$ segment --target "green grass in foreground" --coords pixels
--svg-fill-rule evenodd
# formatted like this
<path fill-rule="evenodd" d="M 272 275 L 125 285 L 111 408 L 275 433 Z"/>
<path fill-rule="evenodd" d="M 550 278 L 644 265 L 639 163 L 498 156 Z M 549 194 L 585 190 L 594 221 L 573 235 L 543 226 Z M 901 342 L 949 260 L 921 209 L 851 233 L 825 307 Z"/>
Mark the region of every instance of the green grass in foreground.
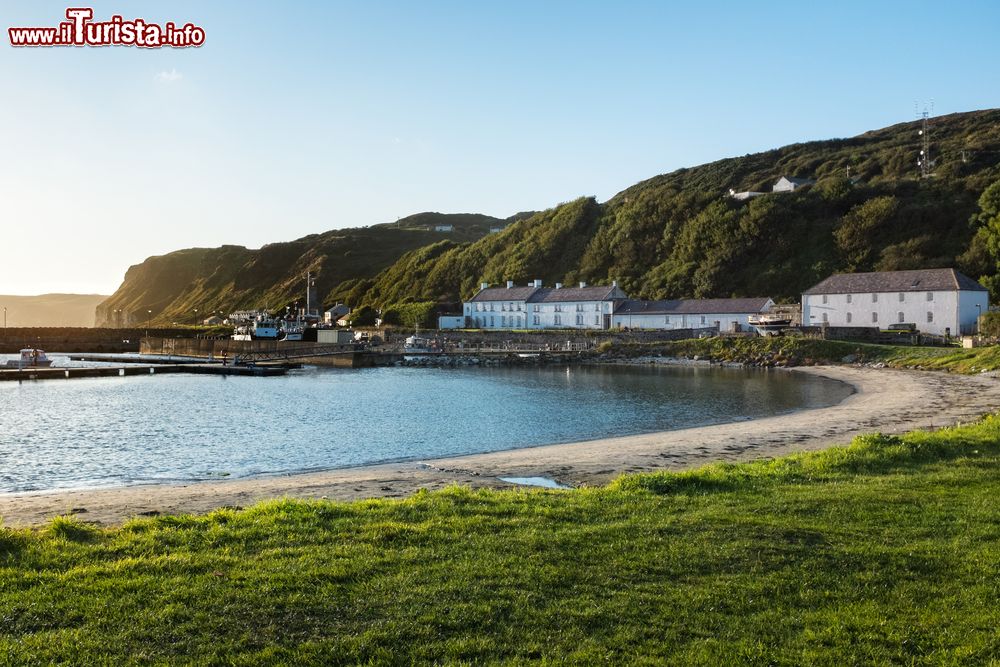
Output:
<path fill-rule="evenodd" d="M 285 501 L 261 504 L 246 510 L 132 521 L 121 528 L 98 530 L 62 517 L 41 531 L 0 530 L 0 661 L 7 663 L 225 662 L 235 664 L 296 663 L 526 662 L 688 664 L 981 664 L 1000 659 L 1000 418 L 991 416 L 974 425 L 896 438 L 876 435 L 857 438 L 851 446 L 752 464 L 714 465 L 690 472 L 626 476 L 606 488 L 573 491 L 475 492 L 458 488 L 399 501 L 377 500 L 348 503 Z"/>

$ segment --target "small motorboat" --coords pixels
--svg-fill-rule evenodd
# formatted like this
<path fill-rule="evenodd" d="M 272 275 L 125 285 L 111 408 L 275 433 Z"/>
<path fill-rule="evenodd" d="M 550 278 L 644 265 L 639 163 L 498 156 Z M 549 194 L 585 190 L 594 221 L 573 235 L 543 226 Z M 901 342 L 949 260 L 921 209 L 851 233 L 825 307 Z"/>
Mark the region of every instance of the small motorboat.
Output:
<path fill-rule="evenodd" d="M 50 367 L 53 361 L 48 358 L 44 350 L 33 348 L 21 349 L 19 358 L 15 360 L 7 360 L 6 365 L 9 368 L 31 368 Z"/>
<path fill-rule="evenodd" d="M 773 314 L 761 314 L 759 315 L 752 315 L 747 319 L 750 326 L 754 327 L 761 336 L 773 336 L 778 335 L 785 329 L 790 328 L 792 321 L 790 317 Z"/>

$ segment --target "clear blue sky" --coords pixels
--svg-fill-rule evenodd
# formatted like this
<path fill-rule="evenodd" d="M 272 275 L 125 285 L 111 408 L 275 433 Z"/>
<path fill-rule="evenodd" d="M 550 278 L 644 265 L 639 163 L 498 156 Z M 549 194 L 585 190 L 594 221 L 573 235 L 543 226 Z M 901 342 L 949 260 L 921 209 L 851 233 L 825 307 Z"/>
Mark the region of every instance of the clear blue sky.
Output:
<path fill-rule="evenodd" d="M 1000 70 L 996 47 L 1000 2 L 831 2 L 827 3 L 509 2 L 99 2 L 93 5 L 97 20 L 120 14 L 162 23 L 191 21 L 206 28 L 207 42 L 199 49 L 75 48 L 13 49 L 6 39 L 7 26 L 55 26 L 65 14 L 66 3 L 7 0 L 0 9 L 4 31 L 0 57 L 0 228 L 0 293 L 113 292 L 129 265 L 174 249 L 230 243 L 253 247 L 334 228 L 386 222 L 419 211 L 480 212 L 498 216 L 547 207 L 586 194 L 604 200 L 638 180 L 685 166 L 807 140 L 846 136 L 914 118 L 914 103 L 934 100 L 936 114 L 1000 106 Z M 11 247 L 37 249 L 41 255 L 10 251 Z"/>

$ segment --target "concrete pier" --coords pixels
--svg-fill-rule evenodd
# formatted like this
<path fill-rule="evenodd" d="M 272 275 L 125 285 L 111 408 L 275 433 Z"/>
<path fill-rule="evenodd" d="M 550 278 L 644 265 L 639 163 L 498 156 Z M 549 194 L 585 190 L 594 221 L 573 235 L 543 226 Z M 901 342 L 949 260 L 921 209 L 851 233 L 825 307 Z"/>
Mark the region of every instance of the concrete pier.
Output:
<path fill-rule="evenodd" d="M 272 365 L 242 366 L 238 367 L 215 364 L 200 363 L 198 364 L 172 364 L 92 367 L 76 368 L 44 368 L 0 369 L 0 381 L 11 381 L 119 377 L 143 375 L 154 375 L 168 373 L 178 373 L 266 377 L 285 375 L 289 369 L 284 366 Z"/>

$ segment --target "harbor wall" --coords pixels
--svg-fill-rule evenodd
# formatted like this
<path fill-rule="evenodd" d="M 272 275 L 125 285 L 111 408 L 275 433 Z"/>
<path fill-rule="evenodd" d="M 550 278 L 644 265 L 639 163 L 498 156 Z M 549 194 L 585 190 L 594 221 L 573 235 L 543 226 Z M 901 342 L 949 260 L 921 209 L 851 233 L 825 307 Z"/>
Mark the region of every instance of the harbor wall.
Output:
<path fill-rule="evenodd" d="M 140 348 L 140 339 L 148 332 L 145 328 L 129 328 L 125 329 L 69 327 L 10 327 L 4 330 L 0 328 L 0 353 L 6 354 L 17 353 L 21 348 L 36 347 L 51 352 L 98 352 L 113 353 L 138 352 Z M 152 328 L 148 330 L 150 336 L 172 337 L 193 336 L 192 331 L 187 329 L 158 329 Z"/>

